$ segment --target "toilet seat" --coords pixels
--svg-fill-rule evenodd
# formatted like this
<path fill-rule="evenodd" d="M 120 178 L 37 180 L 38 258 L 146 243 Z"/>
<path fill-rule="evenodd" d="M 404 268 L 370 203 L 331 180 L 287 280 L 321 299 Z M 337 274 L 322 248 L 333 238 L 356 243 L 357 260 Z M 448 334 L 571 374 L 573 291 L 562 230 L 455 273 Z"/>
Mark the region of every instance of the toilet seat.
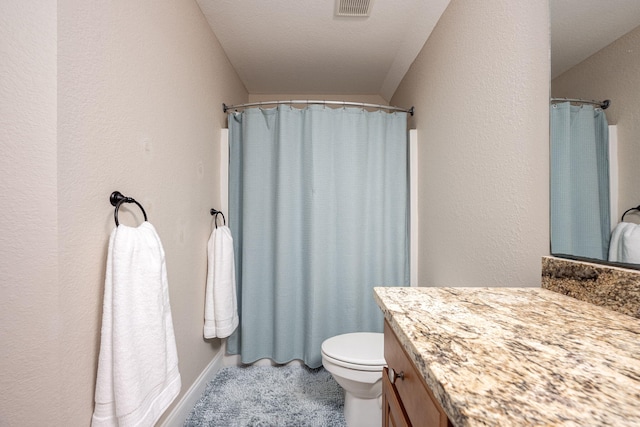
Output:
<path fill-rule="evenodd" d="M 351 369 L 366 371 L 381 371 L 386 364 L 384 357 L 384 335 L 381 333 L 360 332 L 339 335 L 328 339 L 323 342 L 321 348 L 322 355 L 328 360 L 336 365 Z"/>

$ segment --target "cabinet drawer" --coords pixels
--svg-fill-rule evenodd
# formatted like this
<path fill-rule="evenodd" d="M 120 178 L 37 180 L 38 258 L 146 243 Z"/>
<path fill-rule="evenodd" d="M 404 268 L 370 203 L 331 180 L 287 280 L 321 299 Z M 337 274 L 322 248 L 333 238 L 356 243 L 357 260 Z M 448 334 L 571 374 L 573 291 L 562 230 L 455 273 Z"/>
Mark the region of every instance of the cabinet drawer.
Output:
<path fill-rule="evenodd" d="M 408 420 L 406 413 L 400 402 L 400 399 L 394 386 L 390 383 L 388 369 L 386 366 L 383 370 L 383 376 L 382 380 L 383 384 L 383 427 L 411 427 Z"/>
<path fill-rule="evenodd" d="M 396 378 L 394 385 L 403 406 L 413 426 L 439 426 L 444 427 L 448 426 L 448 418 L 420 375 L 387 322 L 385 320 L 384 331 L 384 354 L 389 370 L 393 369 L 397 375 L 402 373 L 402 378 Z"/>

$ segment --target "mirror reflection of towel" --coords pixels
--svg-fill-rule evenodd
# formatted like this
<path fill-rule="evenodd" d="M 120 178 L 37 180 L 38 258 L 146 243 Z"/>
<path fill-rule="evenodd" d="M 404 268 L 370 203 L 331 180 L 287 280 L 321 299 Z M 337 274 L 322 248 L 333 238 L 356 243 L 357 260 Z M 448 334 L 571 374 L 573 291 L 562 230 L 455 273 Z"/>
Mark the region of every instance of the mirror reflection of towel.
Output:
<path fill-rule="evenodd" d="M 640 264 L 640 225 L 632 223 L 622 222 L 617 225 L 612 233 L 609 248 L 609 261 L 627 263 Z"/>

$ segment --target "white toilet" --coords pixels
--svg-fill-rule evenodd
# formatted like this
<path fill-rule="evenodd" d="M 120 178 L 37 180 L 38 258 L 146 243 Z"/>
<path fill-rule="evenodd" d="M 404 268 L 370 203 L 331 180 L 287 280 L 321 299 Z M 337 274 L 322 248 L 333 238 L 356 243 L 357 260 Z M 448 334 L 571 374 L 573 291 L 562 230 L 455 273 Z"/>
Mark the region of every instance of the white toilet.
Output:
<path fill-rule="evenodd" d="M 324 367 L 345 391 L 344 415 L 348 427 L 368 427 L 381 426 L 382 422 L 381 402 L 382 388 L 382 369 L 387 365 L 384 356 L 384 337 L 382 333 L 359 332 L 361 333 L 351 333 L 335 336 L 324 341 L 321 346 L 322 362 Z"/>

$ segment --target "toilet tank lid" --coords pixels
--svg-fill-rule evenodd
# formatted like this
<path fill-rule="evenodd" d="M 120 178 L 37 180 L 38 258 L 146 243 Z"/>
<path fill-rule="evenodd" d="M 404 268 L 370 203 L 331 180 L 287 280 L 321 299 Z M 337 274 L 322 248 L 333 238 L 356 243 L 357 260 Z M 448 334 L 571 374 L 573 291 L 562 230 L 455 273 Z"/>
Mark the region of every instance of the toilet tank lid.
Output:
<path fill-rule="evenodd" d="M 369 365 L 382 366 L 387 364 L 384 358 L 384 336 L 382 333 L 362 332 L 351 333 L 335 336 L 324 341 L 321 347 L 324 354 L 334 359 L 360 365 Z"/>

